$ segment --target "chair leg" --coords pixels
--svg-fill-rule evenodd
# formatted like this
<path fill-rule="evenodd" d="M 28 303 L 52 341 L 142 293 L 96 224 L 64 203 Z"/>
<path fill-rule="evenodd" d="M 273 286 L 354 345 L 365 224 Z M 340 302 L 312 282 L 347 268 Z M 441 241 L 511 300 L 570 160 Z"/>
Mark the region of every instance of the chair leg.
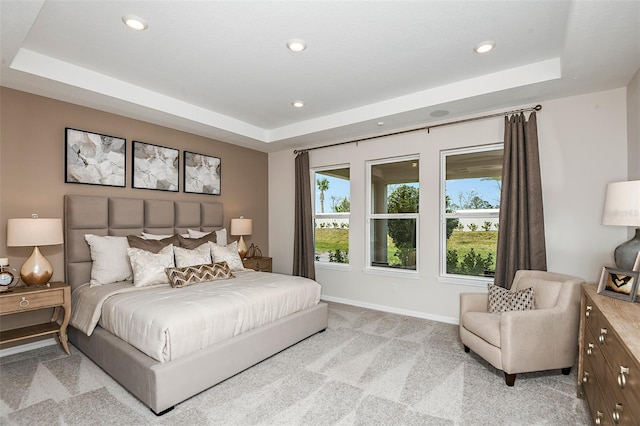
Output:
<path fill-rule="evenodd" d="M 514 386 L 515 381 L 516 377 L 516 374 L 509 374 L 505 372 L 504 374 L 505 378 L 505 382 L 507 386 L 511 387 Z"/>
<path fill-rule="evenodd" d="M 463 344 L 464 350 L 467 354 L 468 353 L 470 352 L 470 348 L 468 346 L 464 345 Z"/>
<path fill-rule="evenodd" d="M 571 368 L 573 367 L 569 367 L 565 368 L 562 368 L 561 371 L 563 375 L 569 375 L 571 371 Z"/>

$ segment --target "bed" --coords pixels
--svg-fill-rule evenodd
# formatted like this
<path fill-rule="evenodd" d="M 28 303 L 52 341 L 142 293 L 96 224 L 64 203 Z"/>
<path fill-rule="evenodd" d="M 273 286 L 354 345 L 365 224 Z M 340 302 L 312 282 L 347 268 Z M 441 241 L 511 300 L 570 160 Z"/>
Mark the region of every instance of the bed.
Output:
<path fill-rule="evenodd" d="M 320 302 L 197 350 L 168 360 L 156 360 L 97 324 L 90 335 L 70 325 L 68 331 L 69 340 L 80 350 L 159 416 L 179 403 L 320 331 L 327 327 L 327 305 Z M 65 268 L 65 280 L 72 288 L 72 300 L 90 280 L 92 264 L 91 253 L 84 235 L 115 236 L 138 235 L 144 233 L 173 235 L 186 233 L 188 229 L 210 232 L 223 228 L 223 207 L 221 203 L 138 199 L 75 195 L 66 195 L 64 200 Z M 259 273 L 272 280 L 279 275 L 260 272 L 245 273 L 252 280 L 259 278 Z M 283 279 L 292 278 L 282 275 Z"/>

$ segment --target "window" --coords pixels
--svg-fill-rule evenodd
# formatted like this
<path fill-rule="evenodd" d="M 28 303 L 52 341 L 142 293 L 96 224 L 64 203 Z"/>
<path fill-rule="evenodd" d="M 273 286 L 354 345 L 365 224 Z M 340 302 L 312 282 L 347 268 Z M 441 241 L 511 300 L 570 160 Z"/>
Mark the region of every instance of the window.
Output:
<path fill-rule="evenodd" d="M 489 278 L 494 277 L 499 221 L 499 214 L 502 171 L 503 144 L 494 144 L 485 146 L 445 151 L 441 152 L 441 179 L 443 199 L 441 199 L 442 234 L 441 275 L 482 277 Z"/>
<path fill-rule="evenodd" d="M 367 245 L 369 267 L 417 271 L 418 239 L 419 171 L 419 160 L 418 156 L 371 162 L 367 162 L 368 198 L 367 221 L 369 228 Z"/>
<path fill-rule="evenodd" d="M 314 222 L 315 232 L 315 262 L 326 263 L 349 264 L 349 230 L 350 208 L 350 169 L 348 165 L 344 165 L 314 170 L 313 177 L 315 192 Z"/>

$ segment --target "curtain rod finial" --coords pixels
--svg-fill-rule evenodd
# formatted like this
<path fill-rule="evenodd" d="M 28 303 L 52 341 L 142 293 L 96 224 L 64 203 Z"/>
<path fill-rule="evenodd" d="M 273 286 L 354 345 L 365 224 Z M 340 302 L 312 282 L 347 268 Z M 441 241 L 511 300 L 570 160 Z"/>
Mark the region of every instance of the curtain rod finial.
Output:
<path fill-rule="evenodd" d="M 538 104 L 539 105 L 536 105 L 533 109 L 536 111 L 540 111 L 542 109 L 542 105 Z"/>

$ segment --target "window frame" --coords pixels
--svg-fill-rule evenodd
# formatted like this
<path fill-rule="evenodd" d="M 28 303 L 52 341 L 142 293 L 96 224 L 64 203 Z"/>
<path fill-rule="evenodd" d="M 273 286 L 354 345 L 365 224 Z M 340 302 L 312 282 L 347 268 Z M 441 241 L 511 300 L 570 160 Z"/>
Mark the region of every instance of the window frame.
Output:
<path fill-rule="evenodd" d="M 439 282 L 447 282 L 455 284 L 474 285 L 483 287 L 494 282 L 494 278 L 487 277 L 447 273 L 447 242 L 446 233 L 447 229 L 446 224 L 448 218 L 499 218 L 500 209 L 490 209 L 496 211 L 487 213 L 486 209 L 481 212 L 446 213 L 446 161 L 448 156 L 477 153 L 498 150 L 503 150 L 504 155 L 504 142 L 490 144 L 459 148 L 448 149 L 440 151 L 440 197 L 439 220 L 440 224 L 439 277 Z"/>
<path fill-rule="evenodd" d="M 342 163 L 333 165 L 314 167 L 310 168 L 311 175 L 312 211 L 312 217 L 314 233 L 314 263 L 316 268 L 336 269 L 343 270 L 351 268 L 351 227 L 351 210 L 347 213 L 343 212 L 339 213 L 326 213 L 322 214 L 322 219 L 347 219 L 349 224 L 348 232 L 349 244 L 348 252 L 349 252 L 348 258 L 349 262 L 347 263 L 327 262 L 315 260 L 315 249 L 316 245 L 315 236 L 315 225 L 317 217 L 316 214 L 316 197 L 317 193 L 316 174 L 325 171 L 348 168 L 351 174 L 351 163 Z M 351 199 L 351 179 L 349 179 L 349 202 Z"/>
<path fill-rule="evenodd" d="M 365 161 L 365 167 L 366 171 L 365 218 L 366 227 L 365 234 L 365 272 L 387 275 L 418 276 L 420 272 L 420 212 L 412 213 L 372 213 L 373 206 L 371 170 L 374 165 L 385 164 L 416 160 L 420 165 L 420 154 L 413 154 L 404 156 L 379 159 Z M 386 266 L 373 266 L 371 261 L 372 251 L 372 224 L 377 219 L 415 219 L 416 225 L 416 266 L 415 270 L 390 267 Z M 420 190 L 421 189 L 419 171 L 418 172 L 418 189 L 419 197 L 421 197 Z"/>

